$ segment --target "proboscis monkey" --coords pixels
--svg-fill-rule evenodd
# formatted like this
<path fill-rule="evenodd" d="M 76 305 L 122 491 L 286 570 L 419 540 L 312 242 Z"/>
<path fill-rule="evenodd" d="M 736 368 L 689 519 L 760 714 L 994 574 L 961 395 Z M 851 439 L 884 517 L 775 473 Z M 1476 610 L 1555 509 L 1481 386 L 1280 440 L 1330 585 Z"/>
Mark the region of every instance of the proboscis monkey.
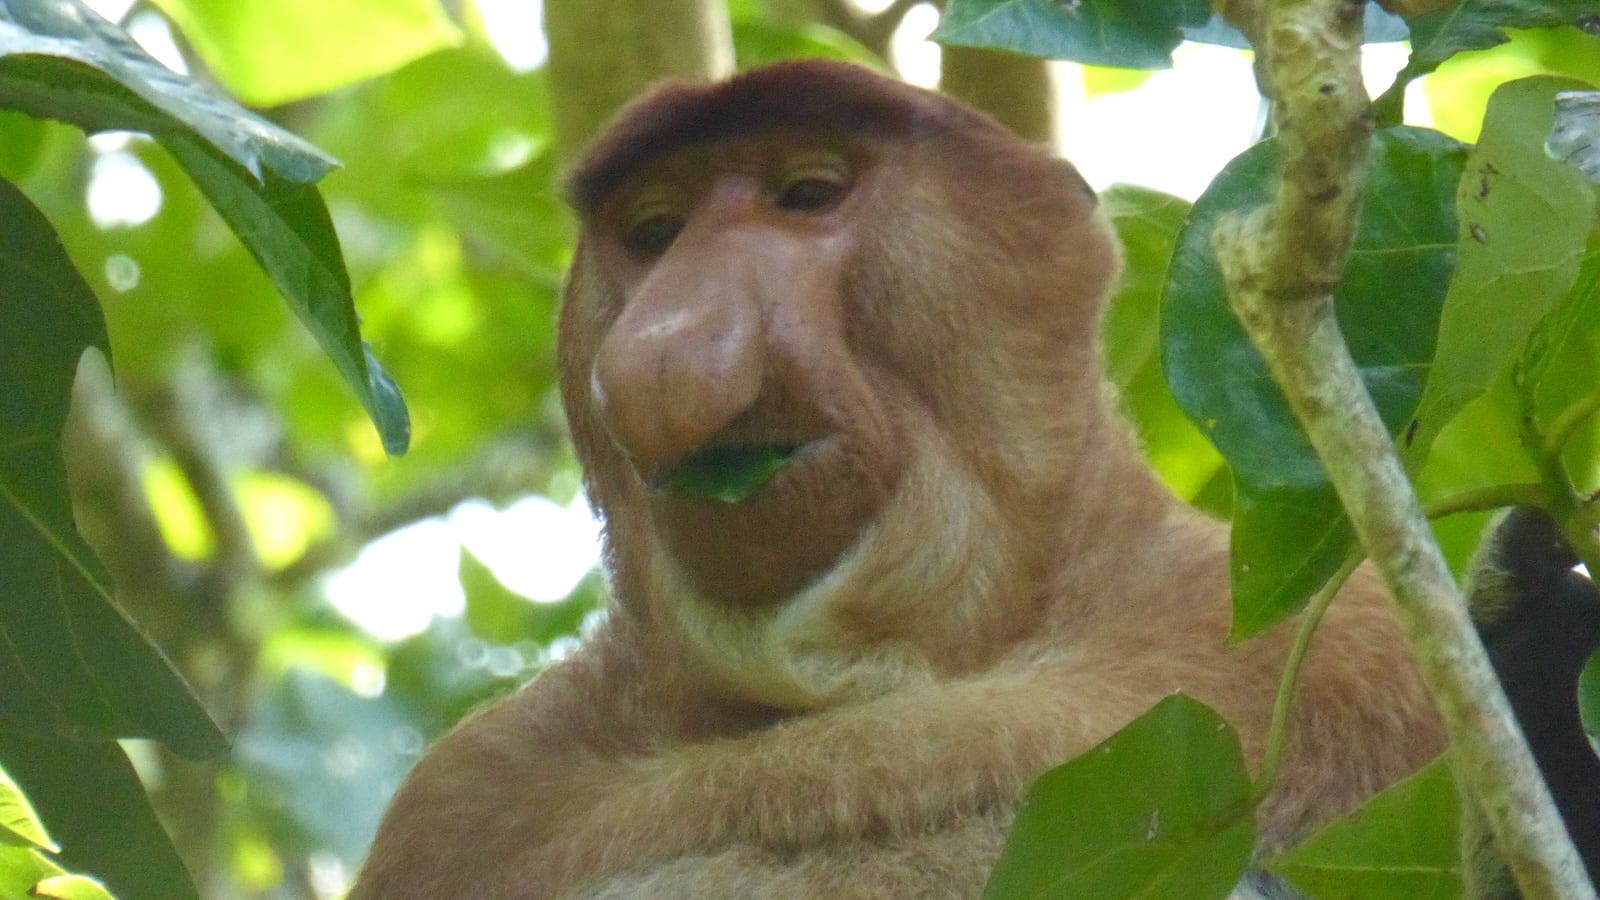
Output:
<path fill-rule="evenodd" d="M 848 64 L 815 61 L 778 64 L 719 84 L 666 86 L 627 111 L 570 177 L 569 193 L 583 223 L 560 326 L 561 385 L 590 499 L 605 522 L 605 562 L 616 599 L 602 627 L 572 656 L 466 721 L 423 756 L 389 809 L 355 894 L 361 900 L 581 898 L 976 898 L 1024 791 L 1039 774 L 1100 742 L 1166 694 L 1181 689 L 1215 707 L 1240 731 L 1248 758 L 1259 758 L 1289 636 L 1286 629 L 1230 646 L 1227 528 L 1187 507 L 1151 475 L 1110 399 L 1098 342 L 1102 308 L 1120 268 L 1118 247 L 1089 187 L 1071 166 L 954 101 Z M 1349 583 L 1320 628 L 1301 679 L 1287 763 L 1258 820 L 1265 848 L 1281 846 L 1422 764 L 1442 749 L 1442 731 L 1378 584 L 1363 570 Z"/>

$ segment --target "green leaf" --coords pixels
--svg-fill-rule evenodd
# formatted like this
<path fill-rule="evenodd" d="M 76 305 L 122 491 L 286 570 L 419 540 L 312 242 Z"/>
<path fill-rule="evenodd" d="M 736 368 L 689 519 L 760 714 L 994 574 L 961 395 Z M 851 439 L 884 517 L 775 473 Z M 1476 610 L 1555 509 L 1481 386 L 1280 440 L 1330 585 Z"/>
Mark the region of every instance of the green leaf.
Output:
<path fill-rule="evenodd" d="M 0 701 L 0 724 L 32 733 L 86 738 L 155 737 L 185 755 L 201 759 L 224 751 L 226 742 L 178 675 L 111 600 L 100 564 L 74 527 L 60 442 L 77 365 L 86 348 L 106 348 L 106 336 L 99 306 L 39 211 L 13 186 L 0 179 L 0 335 L 14 336 L 0 354 L 0 573 Z"/>
<path fill-rule="evenodd" d="M 59 859 L 69 871 L 89 874 L 103 881 L 121 900 L 182 900 L 199 896 L 152 808 L 136 773 L 118 744 L 30 739 L 0 730 L 0 759 L 28 796 L 63 849 Z"/>
<path fill-rule="evenodd" d="M 712 498 L 725 503 L 738 503 L 754 495 L 790 461 L 797 449 L 790 445 L 721 446 L 697 453 L 678 465 L 666 483 L 669 490 L 687 495 Z"/>
<path fill-rule="evenodd" d="M 951 0 L 931 39 L 946 44 L 989 47 L 1035 56 L 1074 61 L 1087 64 L 1139 68 L 1166 68 L 1172 65 L 1171 52 L 1183 39 L 1182 28 L 1204 26 L 1211 18 L 1210 6 L 1202 0 L 1078 0 L 1069 4 L 1050 0 Z"/>
<path fill-rule="evenodd" d="M 1119 406 L 1135 427 L 1143 453 L 1168 486 L 1187 501 L 1208 500 L 1217 492 L 1207 490 L 1219 481 L 1227 483 L 1231 478 L 1220 455 L 1183 413 L 1173 398 L 1160 368 L 1160 301 L 1179 230 L 1191 207 L 1187 201 L 1145 188 L 1117 185 L 1101 195 L 1101 204 L 1114 225 L 1124 250 L 1124 274 L 1109 305 L 1103 326 L 1108 373 L 1116 387 Z M 1207 510 L 1226 518 L 1230 507 L 1212 505 Z"/>
<path fill-rule="evenodd" d="M 373 417 L 387 451 L 402 454 L 409 442 L 409 418 L 397 388 L 361 342 L 342 257 L 320 196 L 308 185 L 326 173 L 335 163 L 309 144 L 243 110 L 236 103 L 166 69 L 147 55 L 123 32 L 73 0 L 0 0 L 0 106 L 73 123 L 88 130 L 124 129 L 148 132 L 177 157 L 270 276 Z"/>
<path fill-rule="evenodd" d="M 1526 29 L 1575 24 L 1582 18 L 1600 13 L 1600 4 L 1593 0 L 1462 0 L 1437 11 L 1411 18 L 1408 22 L 1411 33 L 1411 56 L 1392 84 L 1374 103 L 1381 110 L 1399 110 L 1406 87 L 1412 80 L 1432 72 L 1442 63 L 1459 52 L 1486 49 L 1507 41 L 1506 28 Z"/>
<path fill-rule="evenodd" d="M 33 887 L 43 879 L 61 874 L 62 870 L 39 852 L 30 848 L 0 845 L 0 898 L 30 898 Z"/>
<path fill-rule="evenodd" d="M 0 844 L 24 844 L 57 853 L 60 848 L 51 839 L 25 796 L 4 769 L 0 767 Z"/>
<path fill-rule="evenodd" d="M 94 879 L 82 875 L 62 874 L 43 879 L 36 885 L 32 892 L 34 896 L 48 900 L 114 900 L 113 895 L 108 892 L 104 886 Z"/>
<path fill-rule="evenodd" d="M 813 22 L 785 20 L 776 20 L 764 15 L 734 16 L 732 24 L 737 67 L 742 70 L 797 57 L 818 57 L 847 60 L 887 71 L 886 61 L 847 35 L 833 28 Z"/>
<path fill-rule="evenodd" d="M 1027 796 L 986 889 L 985 898 L 1136 898 L 1190 900 L 1227 897 L 1244 874 L 1253 848 L 1255 829 L 1250 789 L 1237 734 L 1209 707 L 1180 693 L 1169 696 L 1099 746 L 1042 776 Z"/>
<path fill-rule="evenodd" d="M 250 113 L 196 81 L 174 73 L 146 54 L 127 34 L 75 0 L 0 0 L 0 106 L 75 124 L 89 131 L 112 129 L 191 134 L 259 178 L 266 170 L 292 181 L 307 183 L 317 180 L 336 163 L 304 140 Z"/>
<path fill-rule="evenodd" d="M 1452 900 L 1461 896 L 1457 790 L 1447 757 L 1442 757 L 1420 771 L 1377 794 L 1358 811 L 1334 821 L 1301 844 L 1269 860 L 1266 866 L 1317 900 Z"/>
<path fill-rule="evenodd" d="M 229 0 L 157 0 L 156 5 L 173 18 L 221 82 L 252 106 L 273 106 L 323 93 L 391 71 L 423 55 L 458 42 L 461 36 L 435 0 L 342 0 L 336 4 L 313 0 L 274 0 L 264 3 Z"/>
<path fill-rule="evenodd" d="M 1231 312 L 1211 247 L 1211 233 L 1219 216 L 1266 203 L 1276 168 L 1276 145 L 1266 141 L 1232 161 L 1199 199 L 1180 234 L 1162 305 L 1162 342 L 1165 371 L 1178 403 L 1230 462 L 1236 481 L 1236 510 L 1233 543 L 1234 634 L 1256 634 L 1295 610 L 1337 567 L 1349 546 L 1350 532 L 1326 475 L 1261 359 Z M 1396 127 L 1374 135 L 1367 198 L 1353 251 L 1336 298 L 1339 324 L 1386 424 L 1396 433 L 1404 429 L 1421 394 L 1433 353 L 1434 337 L 1451 270 L 1457 227 L 1452 210 L 1466 149 L 1435 131 Z"/>
<path fill-rule="evenodd" d="M 233 162 L 188 137 L 176 134 L 160 136 L 161 143 L 176 157 L 282 293 L 290 307 L 317 340 L 372 417 L 386 450 L 394 456 L 406 452 L 410 435 L 409 414 L 398 388 L 361 338 L 349 281 L 339 243 L 321 195 L 311 186 L 277 178 L 269 171 L 262 182 L 252 179 Z"/>
<path fill-rule="evenodd" d="M 1575 283 L 1596 212 L 1594 192 L 1580 171 L 1547 155 L 1545 145 L 1552 128 L 1555 95 L 1578 84 L 1566 79 L 1539 77 L 1508 83 L 1493 94 L 1481 139 L 1468 158 L 1457 201 L 1460 218 L 1457 267 L 1439 324 L 1438 347 L 1432 372 L 1403 450 L 1413 467 L 1425 459 L 1436 435 L 1469 401 L 1482 394 L 1520 351 L 1537 324 Z"/>
<path fill-rule="evenodd" d="M 488 567 L 463 546 L 460 552 L 459 576 L 466 599 L 466 620 L 473 633 L 488 641 L 506 646 L 529 640 L 545 646 L 559 637 L 575 637 L 587 613 L 599 607 L 599 598 L 588 578 L 565 600 L 555 603 L 535 602 L 505 587 Z"/>

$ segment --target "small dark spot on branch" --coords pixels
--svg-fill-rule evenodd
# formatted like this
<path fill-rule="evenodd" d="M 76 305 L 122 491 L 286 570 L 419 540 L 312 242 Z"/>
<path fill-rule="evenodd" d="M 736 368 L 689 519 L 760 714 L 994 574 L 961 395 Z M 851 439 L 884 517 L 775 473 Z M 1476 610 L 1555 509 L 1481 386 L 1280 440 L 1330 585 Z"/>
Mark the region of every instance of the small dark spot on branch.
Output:
<path fill-rule="evenodd" d="M 1318 203 L 1327 203 L 1332 201 L 1339 197 L 1342 193 L 1342 186 L 1338 184 L 1331 184 L 1311 194 L 1311 198 Z"/>
<path fill-rule="evenodd" d="M 1404 439 L 1404 443 L 1407 447 L 1411 446 L 1420 424 L 1420 420 L 1413 418 L 1409 424 Z"/>
<path fill-rule="evenodd" d="M 1323 83 L 1318 89 L 1319 93 L 1325 96 L 1331 96 L 1336 92 L 1337 86 L 1332 83 Z"/>

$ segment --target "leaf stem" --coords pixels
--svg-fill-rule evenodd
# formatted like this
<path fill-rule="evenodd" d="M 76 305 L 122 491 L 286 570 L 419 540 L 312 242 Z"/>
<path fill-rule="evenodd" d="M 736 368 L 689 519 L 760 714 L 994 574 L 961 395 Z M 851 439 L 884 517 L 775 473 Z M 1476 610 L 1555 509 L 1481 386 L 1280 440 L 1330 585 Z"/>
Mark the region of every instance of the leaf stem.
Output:
<path fill-rule="evenodd" d="M 1499 484 L 1465 490 L 1434 501 L 1425 508 L 1425 515 L 1430 521 L 1452 515 L 1471 512 L 1484 512 L 1512 506 L 1532 506 L 1542 508 L 1549 507 L 1543 483 L 1527 482 L 1523 483 Z"/>
<path fill-rule="evenodd" d="M 1300 670 L 1317 628 L 1335 596 L 1365 557 L 1358 547 L 1353 547 L 1340 567 L 1308 605 L 1301 618 L 1294 642 L 1287 657 L 1275 702 L 1261 767 L 1252 787 L 1252 801 L 1258 804 L 1269 794 L 1276 781 L 1287 746 L 1290 715 Z"/>
<path fill-rule="evenodd" d="M 1545 454 L 1559 455 L 1581 425 L 1600 411 L 1600 391 L 1588 395 L 1575 402 L 1560 413 L 1545 434 L 1540 447 Z"/>

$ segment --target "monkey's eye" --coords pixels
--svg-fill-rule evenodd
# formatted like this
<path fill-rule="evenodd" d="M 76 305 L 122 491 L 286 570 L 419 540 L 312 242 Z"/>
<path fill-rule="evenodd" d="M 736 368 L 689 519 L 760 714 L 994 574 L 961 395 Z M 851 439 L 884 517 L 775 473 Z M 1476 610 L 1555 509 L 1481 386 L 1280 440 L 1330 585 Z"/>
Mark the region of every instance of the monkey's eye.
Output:
<path fill-rule="evenodd" d="M 783 210 L 806 213 L 817 213 L 826 211 L 838 203 L 849 190 L 850 184 L 847 174 L 840 168 L 832 166 L 814 166 L 800 169 L 788 174 L 778 186 L 774 196 L 775 205 Z"/>
<path fill-rule="evenodd" d="M 624 246 L 633 255 L 644 258 L 658 257 L 669 248 L 685 225 L 685 216 L 674 211 L 655 210 L 638 217 L 628 229 L 623 239 Z"/>

